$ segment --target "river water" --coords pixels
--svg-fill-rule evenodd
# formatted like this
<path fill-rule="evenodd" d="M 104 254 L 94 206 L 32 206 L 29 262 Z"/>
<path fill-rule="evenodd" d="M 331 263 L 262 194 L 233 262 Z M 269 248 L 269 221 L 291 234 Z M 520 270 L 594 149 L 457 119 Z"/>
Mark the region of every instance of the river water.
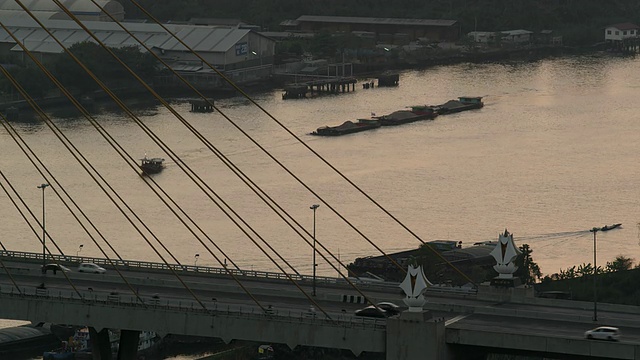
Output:
<path fill-rule="evenodd" d="M 622 229 L 598 234 L 598 265 L 622 255 L 636 259 L 639 252 L 638 157 L 640 150 L 639 92 L 640 84 L 640 58 L 594 54 L 532 61 L 452 65 L 402 72 L 398 88 L 358 89 L 351 93 L 297 100 L 282 100 L 280 90 L 252 94 L 258 103 L 419 236 L 422 240 L 454 239 L 468 246 L 478 241 L 493 240 L 507 227 L 518 245 L 528 243 L 544 275 L 593 260 L 593 238 L 588 228 L 622 222 Z M 243 97 L 216 100 L 218 107 L 386 253 L 418 247 L 419 241 L 399 226 Z M 190 113 L 187 101 L 171 102 L 179 112 L 310 232 L 313 228 L 312 204 L 321 204 L 316 213 L 316 239 L 346 264 L 358 257 L 380 254 L 374 247 L 338 218 L 324 203 L 293 180 L 216 112 L 207 114 Z M 311 248 L 219 162 L 212 152 L 185 129 L 167 109 L 155 105 L 135 110 L 138 116 L 150 127 L 300 273 L 311 273 Z M 133 157 L 158 156 L 167 158 L 167 169 L 153 177 L 184 209 L 227 255 L 219 255 L 246 269 L 278 271 L 276 266 L 239 230 L 129 118 L 118 112 L 104 111 L 95 117 Z M 219 266 L 212 256 L 157 198 L 83 118 L 52 116 L 54 121 L 110 183 L 181 263 Z M 115 208 L 49 130 L 39 122 L 17 122 L 15 127 L 123 258 L 160 261 L 158 256 Z M 437 104 L 465 95 L 484 97 L 485 108 L 410 124 L 332 138 L 309 136 L 317 127 L 393 111 L 417 104 Z M 4 129 L 0 129 L 0 168 L 38 218 L 42 210 L 42 191 L 35 187 L 45 181 L 22 154 Z M 46 229 L 67 255 L 103 256 L 50 189 L 46 189 Z M 41 252 L 39 237 L 30 230 L 3 192 L 0 196 L 2 243 L 10 250 Z M 318 274 L 335 275 L 336 271 L 319 258 Z"/>

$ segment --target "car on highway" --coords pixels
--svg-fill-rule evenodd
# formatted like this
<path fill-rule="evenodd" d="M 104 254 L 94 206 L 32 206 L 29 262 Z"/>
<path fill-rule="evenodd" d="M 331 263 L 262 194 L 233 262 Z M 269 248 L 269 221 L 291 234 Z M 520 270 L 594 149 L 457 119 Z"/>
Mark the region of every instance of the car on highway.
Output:
<path fill-rule="evenodd" d="M 618 341 L 621 335 L 619 328 L 608 326 L 601 326 L 593 329 L 589 330 L 584 333 L 585 338 L 589 339 L 593 339 L 614 341 Z"/>
<path fill-rule="evenodd" d="M 388 316 L 391 316 L 399 314 L 401 310 L 400 308 L 401 307 L 396 304 L 392 302 L 380 302 L 376 304 L 380 309 L 385 310 Z"/>
<path fill-rule="evenodd" d="M 368 317 L 381 318 L 385 318 L 389 316 L 389 315 L 384 309 L 380 308 L 376 308 L 375 306 L 371 305 L 364 308 L 360 309 L 359 309 L 354 312 L 355 316 Z"/>
<path fill-rule="evenodd" d="M 89 273 L 102 274 L 106 273 L 106 269 L 100 266 L 93 263 L 81 263 L 78 268 L 78 272 L 85 272 Z"/>
<path fill-rule="evenodd" d="M 41 267 L 41 271 L 44 275 L 45 274 L 50 271 L 55 275 L 58 271 L 63 272 L 68 272 L 72 271 L 68 268 L 64 266 L 59 264 L 52 263 L 50 264 L 46 264 Z"/>

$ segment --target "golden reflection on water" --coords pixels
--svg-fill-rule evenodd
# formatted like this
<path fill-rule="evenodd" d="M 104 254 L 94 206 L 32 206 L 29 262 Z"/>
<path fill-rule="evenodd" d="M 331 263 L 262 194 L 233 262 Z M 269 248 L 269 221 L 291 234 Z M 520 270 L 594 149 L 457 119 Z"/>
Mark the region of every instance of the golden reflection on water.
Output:
<path fill-rule="evenodd" d="M 494 240 L 505 227 L 513 233 L 517 244 L 530 243 L 534 259 L 546 274 L 593 259 L 588 228 L 621 222 L 624 228 L 599 237 L 598 263 L 609 261 L 621 253 L 634 258 L 638 252 L 637 157 L 639 151 L 637 109 L 638 59 L 603 56 L 587 56 L 498 64 L 463 64 L 402 72 L 398 88 L 357 89 L 352 93 L 299 100 L 282 100 L 279 90 L 254 95 L 260 104 L 424 240 L 460 239 L 466 247 L 481 240 Z M 219 107 L 369 238 L 387 252 L 415 248 L 420 242 L 413 238 L 243 98 L 217 99 Z M 317 240 L 348 263 L 361 256 L 376 255 L 376 250 L 333 214 L 329 207 L 289 177 L 218 114 L 189 114 L 187 102 L 174 102 L 179 112 L 266 191 L 308 231 L 312 232 L 311 204 L 321 203 L 317 213 Z M 198 141 L 164 108 L 140 109 L 141 119 L 152 129 L 282 255 L 301 273 L 311 273 L 311 248 L 228 171 L 205 145 Z M 225 252 L 226 256 L 242 267 L 276 271 L 276 267 L 223 214 L 137 126 L 118 113 L 109 112 L 96 116 L 133 157 L 158 156 L 168 158 L 166 171 L 154 177 Z M 199 253 L 198 265 L 220 266 L 208 252 L 159 201 L 83 119 L 56 119 L 67 135 L 182 263 L 191 264 Z M 153 261 L 160 260 L 48 130 L 37 124 L 17 123 L 17 128 L 123 258 Z M 437 104 L 464 95 L 484 95 L 484 109 L 439 117 L 435 120 L 333 138 L 323 138 L 307 135 L 321 125 L 334 125 L 375 114 L 384 114 L 416 104 Z M 41 208 L 41 193 L 34 187 L 43 181 L 3 130 L 0 134 L 0 167 L 37 215 Z M 51 191 L 47 191 L 47 229 L 65 253 L 74 255 L 81 243 L 83 256 L 103 256 Z M 40 243 L 3 194 L 0 198 L 3 242 L 8 249 L 39 252 Z M 335 271 L 319 257 L 318 274 L 335 275 Z M 206 244 L 210 240 L 198 234 Z"/>

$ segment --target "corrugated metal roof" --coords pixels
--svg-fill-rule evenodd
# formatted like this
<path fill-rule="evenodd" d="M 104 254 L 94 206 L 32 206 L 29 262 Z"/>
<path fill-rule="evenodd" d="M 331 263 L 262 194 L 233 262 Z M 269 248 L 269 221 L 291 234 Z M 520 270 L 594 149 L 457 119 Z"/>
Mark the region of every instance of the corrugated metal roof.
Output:
<path fill-rule="evenodd" d="M 226 52 L 241 40 L 250 30 L 245 29 L 225 28 L 195 27 L 191 26 L 182 26 L 175 34 L 194 50 L 200 52 Z M 172 37 L 169 37 L 165 42 L 156 47 L 169 51 L 186 51 L 185 47 Z"/>
<path fill-rule="evenodd" d="M 100 12 L 99 8 L 90 1 L 84 0 L 61 0 L 62 5 L 73 12 Z M 22 2 L 24 6 L 33 11 L 44 11 L 61 12 L 62 10 L 51 0 L 30 0 L 25 1 L 23 0 Z M 18 10 L 22 11 L 22 7 L 15 2 L 15 0 L 0 0 L 0 11 L 9 10 Z M 106 0 L 95 0 L 99 5 L 103 7 L 107 6 L 110 3 L 116 3 L 116 1 Z"/>
<path fill-rule="evenodd" d="M 616 24 L 607 26 L 609 28 L 615 28 L 619 30 L 625 30 L 640 29 L 640 28 L 638 25 L 631 23 L 618 23 L 620 24 Z"/>
<path fill-rule="evenodd" d="M 533 34 L 533 32 L 531 31 L 520 29 L 516 30 L 513 30 L 501 31 L 502 34 L 513 35 L 511 36 L 520 35 Z"/>
<path fill-rule="evenodd" d="M 435 19 L 414 19 L 392 18 L 355 17 L 327 16 L 319 16 L 303 15 L 296 20 L 299 22 L 320 22 L 343 23 L 373 24 L 378 25 L 396 25 L 419 26 L 439 26 L 448 27 L 457 23 L 457 20 Z"/>
<path fill-rule="evenodd" d="M 297 20 L 284 20 L 278 25 L 283 26 L 298 26 L 300 22 Z"/>
<path fill-rule="evenodd" d="M 9 343 L 15 341 L 36 337 L 45 335 L 47 333 L 40 329 L 29 326 L 21 326 L 17 327 L 6 328 L 0 329 L 0 344 Z"/>
<path fill-rule="evenodd" d="M 191 25 L 166 24 L 165 26 L 185 42 L 189 47 L 199 52 L 226 52 L 234 46 L 245 36 L 252 31 L 248 29 L 243 29 L 220 27 L 211 27 Z M 26 21 L 22 19 L 5 19 L 0 14 L 0 19 L 11 32 L 19 39 L 30 44 L 29 50 L 58 53 L 63 51 L 50 36 L 32 18 Z M 157 24 L 137 23 L 127 23 L 122 24 L 132 32 L 149 47 L 154 47 L 170 51 L 185 51 L 187 49 Z M 108 22 L 87 21 L 82 23 L 109 47 L 119 47 L 132 45 L 139 46 L 138 42 L 121 29 L 116 23 Z M 68 47 L 78 42 L 94 40 L 74 21 L 56 20 L 43 21 L 44 26 L 53 33 L 54 37 Z M 12 39 L 4 30 L 0 28 L 0 41 L 13 43 Z M 19 51 L 20 46 L 12 48 Z"/>

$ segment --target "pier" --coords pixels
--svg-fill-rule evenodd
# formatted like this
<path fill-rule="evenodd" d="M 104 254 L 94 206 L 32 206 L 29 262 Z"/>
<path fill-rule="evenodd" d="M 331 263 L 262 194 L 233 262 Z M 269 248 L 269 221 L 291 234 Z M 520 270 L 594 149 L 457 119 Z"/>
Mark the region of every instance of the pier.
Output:
<path fill-rule="evenodd" d="M 191 106 L 191 112 L 202 112 L 204 113 L 209 112 L 213 112 L 214 110 L 213 105 L 214 101 L 211 99 L 205 101 L 205 100 L 200 99 L 198 100 L 189 100 L 189 102 Z"/>
<path fill-rule="evenodd" d="M 378 81 L 378 86 L 381 87 L 389 87 L 398 86 L 399 80 L 399 74 L 395 73 L 391 74 L 386 73 L 388 74 L 382 74 L 377 77 Z"/>
<path fill-rule="evenodd" d="M 333 77 L 329 78 L 312 80 L 300 83 L 291 84 L 284 87 L 283 99 L 287 99 L 306 98 L 308 93 L 311 96 L 322 94 L 335 94 L 355 91 L 355 85 L 358 80 L 354 77 Z"/>
<path fill-rule="evenodd" d="M 614 41 L 610 41 L 608 45 L 610 51 L 622 53 L 627 54 L 633 54 L 640 53 L 640 37 L 633 38 L 629 38 L 621 40 Z"/>

